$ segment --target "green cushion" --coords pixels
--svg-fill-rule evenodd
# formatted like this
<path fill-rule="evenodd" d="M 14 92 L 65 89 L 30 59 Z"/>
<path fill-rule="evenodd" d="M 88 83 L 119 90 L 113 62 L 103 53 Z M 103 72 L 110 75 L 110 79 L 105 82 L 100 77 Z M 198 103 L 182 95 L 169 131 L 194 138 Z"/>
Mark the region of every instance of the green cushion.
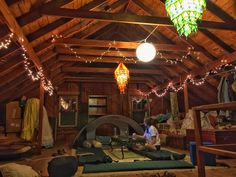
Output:
<path fill-rule="evenodd" d="M 147 151 L 143 150 L 145 151 L 135 151 L 135 153 L 145 156 L 153 160 L 171 160 L 171 154 L 173 154 L 172 152 L 164 150 L 156 151 Z"/>
<path fill-rule="evenodd" d="M 111 161 L 103 151 L 101 148 L 78 148 L 77 151 L 78 154 L 88 153 L 92 153 L 94 155 L 79 156 L 79 163 L 80 165 L 87 164 L 91 164 L 102 163 L 111 162 Z"/>
<path fill-rule="evenodd" d="M 129 162 L 113 163 L 99 164 L 93 165 L 95 164 L 88 164 L 84 165 L 84 168 L 83 173 L 89 173 L 104 172 L 123 171 L 145 170 L 165 169 L 174 169 L 189 168 L 193 168 L 195 167 L 191 164 L 187 162 L 183 161 L 168 160 L 166 161 L 145 161 Z"/>

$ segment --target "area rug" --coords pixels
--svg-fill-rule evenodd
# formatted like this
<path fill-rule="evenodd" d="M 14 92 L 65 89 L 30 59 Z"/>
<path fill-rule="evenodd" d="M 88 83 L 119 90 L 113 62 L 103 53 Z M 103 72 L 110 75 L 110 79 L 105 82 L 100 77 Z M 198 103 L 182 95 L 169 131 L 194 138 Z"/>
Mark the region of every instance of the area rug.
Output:
<path fill-rule="evenodd" d="M 134 152 L 127 150 L 129 149 L 124 149 L 124 159 L 122 159 L 122 154 L 121 149 L 117 148 L 119 149 L 108 150 L 104 150 L 105 154 L 109 156 L 114 160 L 112 161 L 123 162 L 129 162 L 146 160 L 150 160 L 150 159 L 144 156 L 138 154 Z"/>

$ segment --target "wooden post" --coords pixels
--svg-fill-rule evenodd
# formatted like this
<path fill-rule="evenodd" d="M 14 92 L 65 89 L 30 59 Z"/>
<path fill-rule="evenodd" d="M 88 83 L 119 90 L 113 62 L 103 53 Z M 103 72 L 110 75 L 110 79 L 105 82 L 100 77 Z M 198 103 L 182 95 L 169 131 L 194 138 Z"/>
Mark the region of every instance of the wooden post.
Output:
<path fill-rule="evenodd" d="M 205 177 L 205 172 L 203 152 L 200 151 L 199 148 L 202 144 L 202 134 L 201 121 L 200 112 L 199 110 L 195 110 L 193 109 L 194 124 L 195 128 L 195 135 L 196 147 L 197 163 L 198 173 L 198 177 Z"/>
<path fill-rule="evenodd" d="M 183 89 L 184 95 L 184 101 L 185 109 L 185 113 L 187 113 L 189 109 L 189 104 L 188 91 L 188 87 L 186 83 L 184 85 L 184 91 Z"/>
<path fill-rule="evenodd" d="M 43 117 L 43 113 L 44 97 L 44 89 L 42 83 L 42 81 L 40 81 L 40 97 L 39 112 L 39 127 L 38 131 L 39 129 L 38 138 L 38 153 L 41 154 L 42 138 L 42 133 Z"/>

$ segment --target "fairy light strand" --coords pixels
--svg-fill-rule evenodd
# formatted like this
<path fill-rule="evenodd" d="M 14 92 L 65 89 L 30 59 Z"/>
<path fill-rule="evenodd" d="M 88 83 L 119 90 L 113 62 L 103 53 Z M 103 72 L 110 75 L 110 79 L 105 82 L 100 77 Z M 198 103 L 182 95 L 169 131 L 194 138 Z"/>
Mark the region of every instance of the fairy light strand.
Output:
<path fill-rule="evenodd" d="M 8 35 L 9 37 L 0 43 L 0 49 L 8 49 L 8 48 L 12 41 L 12 39 L 14 35 L 15 34 L 11 33 Z"/>
<path fill-rule="evenodd" d="M 225 61 L 223 61 L 221 65 L 217 67 L 214 68 L 214 69 L 207 72 L 205 74 L 202 78 L 198 79 L 194 79 L 194 78 L 191 74 L 187 75 L 183 83 L 178 86 L 174 86 L 173 82 L 172 81 L 167 84 L 166 88 L 159 90 L 156 88 L 151 89 L 151 91 L 147 92 L 146 93 L 141 91 L 142 90 L 137 90 L 141 96 L 145 96 L 145 97 L 149 96 L 153 93 L 158 97 L 162 97 L 166 95 L 169 89 L 175 92 L 180 92 L 178 91 L 183 90 L 185 84 L 191 84 L 196 86 L 200 86 L 204 84 L 205 83 L 207 78 L 210 76 L 216 75 L 222 73 L 222 70 L 224 73 L 225 68 L 228 67 L 233 67 L 233 69 L 227 71 L 227 72 L 234 73 L 236 72 L 236 66 L 235 66 L 232 64 L 228 64 L 226 59 Z"/>
<path fill-rule="evenodd" d="M 137 63 L 137 59 L 131 58 L 127 58 L 116 46 L 116 41 L 113 41 L 108 44 L 109 46 L 106 51 L 102 52 L 100 56 L 95 58 L 95 59 L 90 60 L 80 56 L 75 50 L 68 45 L 66 44 L 64 44 L 64 48 L 65 47 L 71 51 L 75 56 L 77 58 L 81 61 L 87 63 L 91 63 L 97 61 L 102 60 L 105 54 L 111 52 L 112 47 L 118 54 L 118 55 L 126 61 L 131 61 L 135 63 Z M 188 52 L 179 58 L 173 59 L 169 59 L 165 57 L 164 53 L 160 52 L 157 48 L 156 56 L 158 56 L 162 59 L 164 59 L 166 63 L 174 64 L 178 64 L 179 62 L 183 62 L 183 60 L 188 58 L 188 57 L 194 49 L 194 47 L 192 46 L 190 47 L 188 47 L 187 51 Z M 62 35 L 52 35 L 52 42 L 55 42 L 57 39 L 64 38 Z M 154 32 L 157 27 L 149 34 L 149 36 L 148 37 L 142 40 L 138 41 L 138 43 L 141 43 L 142 41 L 146 41 L 150 35 Z"/>
<path fill-rule="evenodd" d="M 23 51 L 22 55 L 24 59 L 24 67 L 28 74 L 28 76 L 33 80 L 31 81 L 36 81 L 41 80 L 42 84 L 42 86 L 44 89 L 44 90 L 48 92 L 50 96 L 54 94 L 53 93 L 54 88 L 50 80 L 45 77 L 44 72 L 42 67 L 40 67 L 38 71 L 33 72 L 30 68 L 30 63 L 29 59 L 26 54 L 27 52 L 27 51 L 23 45 L 21 46 L 23 50 Z"/>

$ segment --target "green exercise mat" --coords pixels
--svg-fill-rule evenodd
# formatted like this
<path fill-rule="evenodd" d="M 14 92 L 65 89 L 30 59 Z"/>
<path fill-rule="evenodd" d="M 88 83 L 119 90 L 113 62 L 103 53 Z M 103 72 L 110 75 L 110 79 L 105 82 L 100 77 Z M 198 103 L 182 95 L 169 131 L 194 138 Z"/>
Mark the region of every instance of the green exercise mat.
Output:
<path fill-rule="evenodd" d="M 113 163 L 109 163 L 95 164 L 97 165 L 92 164 L 88 164 L 84 165 L 83 173 L 90 173 L 105 172 L 122 171 L 126 171 L 145 170 L 149 170 L 168 169 L 178 169 L 189 168 L 193 168 L 195 167 L 191 164 L 185 161 L 167 160 L 163 160 L 161 161 L 145 161 L 127 162 Z"/>

